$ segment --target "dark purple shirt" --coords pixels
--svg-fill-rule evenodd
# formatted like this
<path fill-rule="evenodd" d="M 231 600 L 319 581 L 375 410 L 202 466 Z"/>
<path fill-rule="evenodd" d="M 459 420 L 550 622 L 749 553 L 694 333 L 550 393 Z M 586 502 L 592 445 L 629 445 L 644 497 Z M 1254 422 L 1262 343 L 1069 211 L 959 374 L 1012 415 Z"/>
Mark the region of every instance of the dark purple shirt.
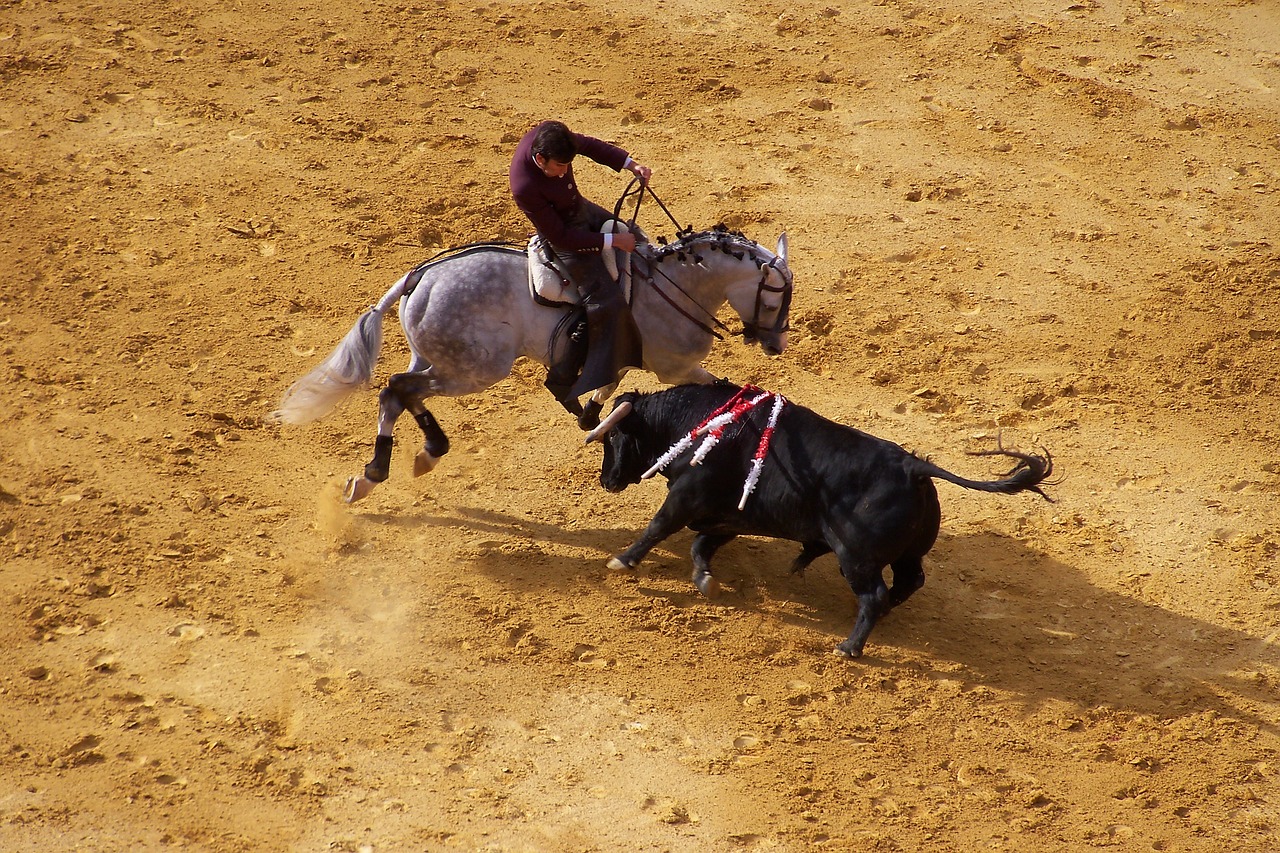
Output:
<path fill-rule="evenodd" d="M 511 192 L 518 206 L 526 215 L 540 234 L 559 249 L 571 251 L 600 250 L 604 244 L 604 234 L 582 229 L 571 224 L 583 201 L 577 187 L 572 165 L 563 177 L 553 178 L 546 176 L 533 160 L 532 142 L 537 130 L 536 125 L 521 140 L 513 157 L 509 173 Z M 595 138 L 575 133 L 578 153 L 618 172 L 623 168 L 629 156 L 626 151 Z"/>

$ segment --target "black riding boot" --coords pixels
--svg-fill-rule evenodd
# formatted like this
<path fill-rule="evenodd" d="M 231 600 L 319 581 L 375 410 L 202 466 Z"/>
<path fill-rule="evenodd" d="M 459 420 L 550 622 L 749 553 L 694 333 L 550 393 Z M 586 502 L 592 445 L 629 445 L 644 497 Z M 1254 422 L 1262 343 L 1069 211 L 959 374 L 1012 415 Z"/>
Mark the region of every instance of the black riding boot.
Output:
<path fill-rule="evenodd" d="M 565 348 L 561 357 L 549 369 L 544 385 L 563 406 L 573 415 L 580 416 L 584 413 L 576 397 L 570 395 L 570 391 L 585 362 L 588 349 L 588 327 L 585 308 L 580 308 L 575 311 L 566 323 Z"/>
<path fill-rule="evenodd" d="M 583 292 L 587 318 L 589 344 L 582 373 L 569 390 L 569 396 L 576 398 L 595 390 L 616 383 L 619 372 L 627 368 L 637 368 L 643 365 L 641 337 L 619 283 L 610 278 L 599 258 L 593 258 L 587 268 L 589 275 L 580 276 L 579 285 Z"/>

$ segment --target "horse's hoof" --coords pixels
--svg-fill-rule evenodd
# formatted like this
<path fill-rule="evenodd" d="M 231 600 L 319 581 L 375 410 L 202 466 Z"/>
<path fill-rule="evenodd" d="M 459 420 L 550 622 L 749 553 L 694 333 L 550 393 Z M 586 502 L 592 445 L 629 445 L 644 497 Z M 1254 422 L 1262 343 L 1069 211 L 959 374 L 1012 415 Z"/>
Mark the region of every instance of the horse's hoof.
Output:
<path fill-rule="evenodd" d="M 608 561 L 607 566 L 610 569 L 616 571 L 630 571 L 635 567 L 628 564 L 619 557 L 613 557 Z"/>
<path fill-rule="evenodd" d="M 378 484 L 378 483 L 363 476 L 348 478 L 344 489 L 343 496 L 344 501 L 349 504 L 360 500 L 369 495 Z"/>
<path fill-rule="evenodd" d="M 706 598 L 711 599 L 717 597 L 720 591 L 720 585 L 717 579 L 711 575 L 707 574 L 699 577 L 694 581 L 701 594 Z"/>
<path fill-rule="evenodd" d="M 835 656 L 850 660 L 861 657 L 862 653 L 862 650 L 852 651 L 846 649 L 842 644 L 837 646 L 832 650 Z"/>
<path fill-rule="evenodd" d="M 419 451 L 415 457 L 414 462 L 413 475 L 417 477 L 428 473 L 434 469 L 440 460 L 441 457 L 431 455 L 425 449 Z"/>
<path fill-rule="evenodd" d="M 600 425 L 600 415 L 603 410 L 603 404 L 595 401 L 594 399 L 590 399 L 577 416 L 578 424 L 583 431 L 591 431 Z"/>

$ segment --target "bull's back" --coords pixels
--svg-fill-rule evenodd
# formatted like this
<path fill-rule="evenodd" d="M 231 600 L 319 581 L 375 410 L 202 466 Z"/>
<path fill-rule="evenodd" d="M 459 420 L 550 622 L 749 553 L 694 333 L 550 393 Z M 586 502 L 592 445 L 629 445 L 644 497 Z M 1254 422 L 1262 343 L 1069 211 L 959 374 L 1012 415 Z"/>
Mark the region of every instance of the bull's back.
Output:
<path fill-rule="evenodd" d="M 762 464 L 760 480 L 741 511 L 737 508 L 764 430 L 764 418 L 755 416 L 725 438 L 697 469 L 688 466 L 689 453 L 672 465 L 671 484 L 687 492 L 700 513 L 696 530 L 810 541 L 826 539 L 834 528 L 845 530 L 861 525 L 868 531 L 875 526 L 877 536 L 909 532 L 919 514 L 917 507 L 937 499 L 930 481 L 913 475 L 909 455 L 898 445 L 825 418 L 804 407 L 791 404 L 783 411 Z M 732 393 L 712 396 L 722 404 Z"/>

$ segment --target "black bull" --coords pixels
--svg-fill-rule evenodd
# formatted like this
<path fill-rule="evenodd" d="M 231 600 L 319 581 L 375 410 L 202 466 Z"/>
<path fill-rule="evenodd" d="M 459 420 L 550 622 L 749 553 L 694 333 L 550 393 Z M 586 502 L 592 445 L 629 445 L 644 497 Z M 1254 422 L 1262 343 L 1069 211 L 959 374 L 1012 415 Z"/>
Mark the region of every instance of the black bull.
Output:
<path fill-rule="evenodd" d="M 781 412 L 757 486 L 740 511 L 739 501 L 771 407 L 760 406 L 726 429 L 722 440 L 697 467 L 688 464 L 701 439 L 665 467 L 669 495 L 638 540 L 608 563 L 615 569 L 634 568 L 657 544 L 686 526 L 697 533 L 692 545 L 693 579 L 704 595 L 713 595 L 719 588 L 709 569 L 715 551 L 740 534 L 800 541 L 803 547 L 790 570 L 800 572 L 822 554 L 835 552 L 842 573 L 859 601 L 858 617 L 849 637 L 838 645 L 835 653 L 858 658 L 878 617 L 907 600 L 924 582 L 922 559 L 936 543 L 941 517 L 934 477 L 973 490 L 1006 494 L 1034 492 L 1049 500 L 1039 488 L 1053 470 L 1052 458 L 999 449 L 971 455 L 1012 457 L 1017 463 L 1002 480 L 970 481 L 911 454 L 898 445 L 829 420 L 804 407 L 788 402 Z M 650 394 L 628 393 L 617 398 L 612 414 L 586 440 L 600 440 L 605 447 L 600 478 L 603 488 L 616 493 L 637 482 L 672 447 L 739 392 L 738 386 L 723 382 L 712 385 L 685 385 Z M 893 567 L 893 586 L 885 585 L 884 567 Z"/>

